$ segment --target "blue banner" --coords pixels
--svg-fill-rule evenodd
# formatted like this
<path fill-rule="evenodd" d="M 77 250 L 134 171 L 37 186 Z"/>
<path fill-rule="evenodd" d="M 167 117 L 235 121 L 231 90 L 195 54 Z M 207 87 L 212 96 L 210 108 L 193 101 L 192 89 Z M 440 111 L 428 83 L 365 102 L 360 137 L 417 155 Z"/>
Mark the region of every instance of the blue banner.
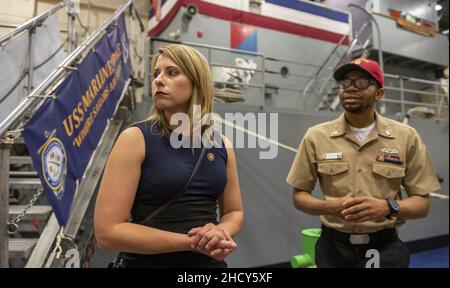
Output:
<path fill-rule="evenodd" d="M 60 225 L 65 226 L 69 218 L 72 201 L 79 181 L 83 175 L 94 151 L 97 147 L 107 125 L 116 110 L 130 75 L 131 64 L 128 41 L 123 14 L 117 20 L 117 25 L 109 30 L 84 59 L 64 80 L 51 94 L 56 95 L 54 99 L 48 97 L 26 125 L 23 134 L 27 146 L 40 179 Z"/>

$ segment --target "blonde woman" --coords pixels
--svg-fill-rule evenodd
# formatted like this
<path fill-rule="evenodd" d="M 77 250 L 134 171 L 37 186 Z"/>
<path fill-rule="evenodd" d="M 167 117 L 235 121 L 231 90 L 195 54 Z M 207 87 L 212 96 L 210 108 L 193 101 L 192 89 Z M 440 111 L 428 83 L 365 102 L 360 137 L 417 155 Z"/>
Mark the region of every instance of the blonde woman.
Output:
<path fill-rule="evenodd" d="M 201 148 L 175 148 L 171 145 L 170 136 L 179 126 L 170 124 L 171 115 L 181 112 L 189 116 L 191 133 L 192 129 L 194 105 L 201 105 L 201 117 L 212 112 L 213 94 L 213 85 L 209 67 L 205 58 L 196 50 L 188 46 L 177 44 L 171 44 L 160 49 L 153 59 L 151 66 L 151 73 L 153 105 L 149 118 L 123 131 L 118 138 L 108 159 L 96 203 L 94 221 L 96 238 L 100 248 L 121 251 L 120 267 L 226 267 L 224 260 L 236 247 L 233 237 L 239 232 L 243 219 L 243 210 L 238 180 L 237 166 L 234 152 L 228 140 L 223 137 L 222 145 L 206 149 L 205 156 L 199 159 Z M 186 183 L 197 161 L 201 161 L 199 169 L 189 186 L 179 198 L 154 218 L 149 225 L 142 225 L 138 223 L 160 207 L 180 191 Z M 210 127 L 204 126 L 202 131 Z"/>

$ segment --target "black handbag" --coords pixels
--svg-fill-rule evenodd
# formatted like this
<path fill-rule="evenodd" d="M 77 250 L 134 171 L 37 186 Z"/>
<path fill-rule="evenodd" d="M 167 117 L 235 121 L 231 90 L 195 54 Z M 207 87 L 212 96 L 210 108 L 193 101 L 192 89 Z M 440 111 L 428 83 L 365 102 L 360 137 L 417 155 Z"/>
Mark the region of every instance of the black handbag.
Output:
<path fill-rule="evenodd" d="M 149 224 L 151 220 L 172 204 L 174 202 L 182 195 L 189 186 L 199 169 L 203 159 L 206 151 L 206 147 L 203 147 L 201 151 L 200 155 L 195 166 L 192 171 L 191 175 L 181 190 L 163 205 L 154 211 L 148 216 L 138 224 L 144 225 Z M 120 252 L 117 257 L 115 257 L 113 261 L 108 264 L 108 268 L 123 268 L 123 263 L 122 252 Z"/>

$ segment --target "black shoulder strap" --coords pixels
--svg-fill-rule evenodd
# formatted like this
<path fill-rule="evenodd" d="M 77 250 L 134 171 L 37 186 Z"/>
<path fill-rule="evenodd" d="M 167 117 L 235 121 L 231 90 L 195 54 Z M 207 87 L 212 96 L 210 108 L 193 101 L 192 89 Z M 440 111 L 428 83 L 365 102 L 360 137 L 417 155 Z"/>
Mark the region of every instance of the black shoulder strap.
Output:
<path fill-rule="evenodd" d="M 196 174 L 202 162 L 206 151 L 206 147 L 203 147 L 201 151 L 200 155 L 194 168 L 189 178 L 183 188 L 174 196 L 163 205 L 154 211 L 148 216 L 143 220 L 139 224 L 145 225 L 149 223 L 155 216 L 159 214 L 165 209 L 169 206 L 181 196 L 189 186 Z"/>

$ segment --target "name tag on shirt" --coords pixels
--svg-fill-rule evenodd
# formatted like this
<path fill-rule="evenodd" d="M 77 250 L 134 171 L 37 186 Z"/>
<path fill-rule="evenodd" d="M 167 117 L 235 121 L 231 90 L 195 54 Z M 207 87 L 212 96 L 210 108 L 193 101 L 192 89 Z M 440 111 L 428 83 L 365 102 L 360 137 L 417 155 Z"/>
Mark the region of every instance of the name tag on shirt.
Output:
<path fill-rule="evenodd" d="M 343 155 L 342 152 L 337 152 L 333 153 L 327 153 L 323 154 L 323 160 L 339 160 L 343 159 Z"/>

